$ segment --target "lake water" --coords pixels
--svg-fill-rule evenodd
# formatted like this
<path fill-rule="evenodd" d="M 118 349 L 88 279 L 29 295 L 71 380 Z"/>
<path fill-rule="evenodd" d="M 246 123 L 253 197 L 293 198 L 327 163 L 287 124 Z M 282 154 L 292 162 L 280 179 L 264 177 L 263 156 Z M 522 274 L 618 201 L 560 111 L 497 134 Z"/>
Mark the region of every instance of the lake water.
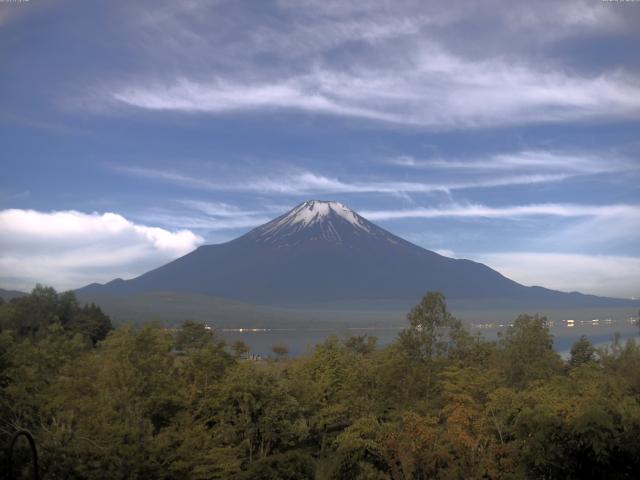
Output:
<path fill-rule="evenodd" d="M 218 332 L 230 343 L 240 339 L 250 347 L 251 353 L 266 357 L 273 356 L 272 349 L 273 345 L 280 344 L 288 345 L 290 356 L 298 356 L 311 353 L 316 345 L 323 342 L 329 335 L 336 335 L 341 338 L 352 335 L 369 335 L 377 337 L 379 345 L 387 345 L 395 339 L 398 333 L 406 325 L 398 325 L 385 328 L 378 327 L 325 328 L 235 329 L 223 329 Z M 571 347 L 582 335 L 586 335 L 594 345 L 601 346 L 611 343 L 616 332 L 620 334 L 621 340 L 625 341 L 630 338 L 640 339 L 637 328 L 631 319 L 619 320 L 604 319 L 596 321 L 577 321 L 572 322 L 562 321 L 553 322 L 550 326 L 551 331 L 554 336 L 554 347 L 562 356 L 567 356 Z M 508 325 L 483 324 L 473 324 L 468 327 L 472 333 L 480 332 L 486 339 L 496 339 L 499 331 L 505 330 Z"/>

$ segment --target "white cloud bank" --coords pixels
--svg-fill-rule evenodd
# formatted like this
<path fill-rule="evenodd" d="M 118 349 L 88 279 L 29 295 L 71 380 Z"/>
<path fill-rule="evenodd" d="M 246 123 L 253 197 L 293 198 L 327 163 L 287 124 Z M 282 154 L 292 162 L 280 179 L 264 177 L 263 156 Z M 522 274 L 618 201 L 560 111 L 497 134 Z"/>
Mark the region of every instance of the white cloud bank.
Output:
<path fill-rule="evenodd" d="M 525 285 L 538 285 L 563 291 L 578 291 L 582 293 L 625 298 L 640 298 L 640 258 L 631 256 L 591 255 L 556 253 L 515 252 L 513 253 L 490 253 L 473 255 L 473 259 L 486 264 L 508 277 Z"/>
<path fill-rule="evenodd" d="M 118 277 L 126 278 L 138 275 L 187 253 L 202 243 L 204 239 L 187 230 L 171 231 L 160 228 L 136 224 L 115 213 L 91 214 L 74 211 L 41 212 L 32 210 L 9 209 L 0 211 L 0 285 L 4 288 L 31 289 L 37 282 L 51 285 L 58 289 L 76 288 L 92 282 L 103 282 Z"/>

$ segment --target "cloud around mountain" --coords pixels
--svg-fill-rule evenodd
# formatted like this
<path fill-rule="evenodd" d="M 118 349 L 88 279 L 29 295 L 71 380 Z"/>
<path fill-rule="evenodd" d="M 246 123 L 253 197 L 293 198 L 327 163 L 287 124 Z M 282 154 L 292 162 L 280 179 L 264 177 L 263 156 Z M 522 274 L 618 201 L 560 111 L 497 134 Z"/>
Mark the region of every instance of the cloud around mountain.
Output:
<path fill-rule="evenodd" d="M 59 289 L 74 288 L 86 283 L 121 276 L 131 276 L 188 253 L 203 242 L 202 238 L 188 230 L 171 231 L 161 228 L 137 224 L 115 213 L 91 214 L 74 211 L 40 212 L 32 210 L 11 209 L 0 211 L 0 285 L 29 290 L 37 282 L 55 285 Z"/>

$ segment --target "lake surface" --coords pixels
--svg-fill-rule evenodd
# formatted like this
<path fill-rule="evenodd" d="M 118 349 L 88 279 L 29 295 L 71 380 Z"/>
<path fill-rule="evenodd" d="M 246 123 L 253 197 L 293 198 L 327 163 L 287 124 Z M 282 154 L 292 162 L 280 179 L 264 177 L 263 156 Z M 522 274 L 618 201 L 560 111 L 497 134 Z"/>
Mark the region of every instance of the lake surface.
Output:
<path fill-rule="evenodd" d="M 240 339 L 250 347 L 251 353 L 265 357 L 273 356 L 272 347 L 277 344 L 287 345 L 291 356 L 298 356 L 311 353 L 316 345 L 322 342 L 332 334 L 342 338 L 352 335 L 368 335 L 378 337 L 378 345 L 387 345 L 394 340 L 401 329 L 406 328 L 406 325 L 396 325 L 388 327 L 342 327 L 315 328 L 233 329 L 222 329 L 217 332 L 230 343 Z M 640 339 L 637 328 L 631 319 L 598 319 L 596 320 L 554 321 L 549 325 L 554 338 L 554 349 L 564 356 L 568 356 L 570 348 L 582 335 L 586 335 L 595 346 L 603 346 L 612 342 L 615 334 L 619 334 L 621 340 L 625 341 L 630 338 Z M 472 324 L 467 326 L 473 334 L 479 332 L 487 339 L 496 339 L 499 331 L 504 331 L 509 324 Z"/>

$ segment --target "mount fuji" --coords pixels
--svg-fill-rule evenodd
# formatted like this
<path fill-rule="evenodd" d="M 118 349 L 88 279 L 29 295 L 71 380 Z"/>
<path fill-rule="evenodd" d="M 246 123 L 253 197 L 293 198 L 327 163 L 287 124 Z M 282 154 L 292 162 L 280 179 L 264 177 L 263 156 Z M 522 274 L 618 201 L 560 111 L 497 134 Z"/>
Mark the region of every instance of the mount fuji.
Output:
<path fill-rule="evenodd" d="M 105 284 L 91 284 L 77 291 L 82 297 L 104 295 L 121 298 L 153 292 L 167 292 L 220 298 L 257 305 L 276 307 L 298 307 L 309 306 L 340 309 L 346 306 L 391 305 L 403 310 L 416 303 L 426 291 L 441 291 L 450 302 L 481 308 L 543 309 L 548 308 L 582 308 L 637 305 L 632 301 L 556 291 L 540 287 L 527 287 L 509 279 L 485 265 L 468 260 L 448 258 L 413 244 L 377 226 L 338 202 L 311 200 L 297 206 L 287 213 L 227 243 L 201 246 L 185 256 L 130 280 L 117 279 Z"/>

